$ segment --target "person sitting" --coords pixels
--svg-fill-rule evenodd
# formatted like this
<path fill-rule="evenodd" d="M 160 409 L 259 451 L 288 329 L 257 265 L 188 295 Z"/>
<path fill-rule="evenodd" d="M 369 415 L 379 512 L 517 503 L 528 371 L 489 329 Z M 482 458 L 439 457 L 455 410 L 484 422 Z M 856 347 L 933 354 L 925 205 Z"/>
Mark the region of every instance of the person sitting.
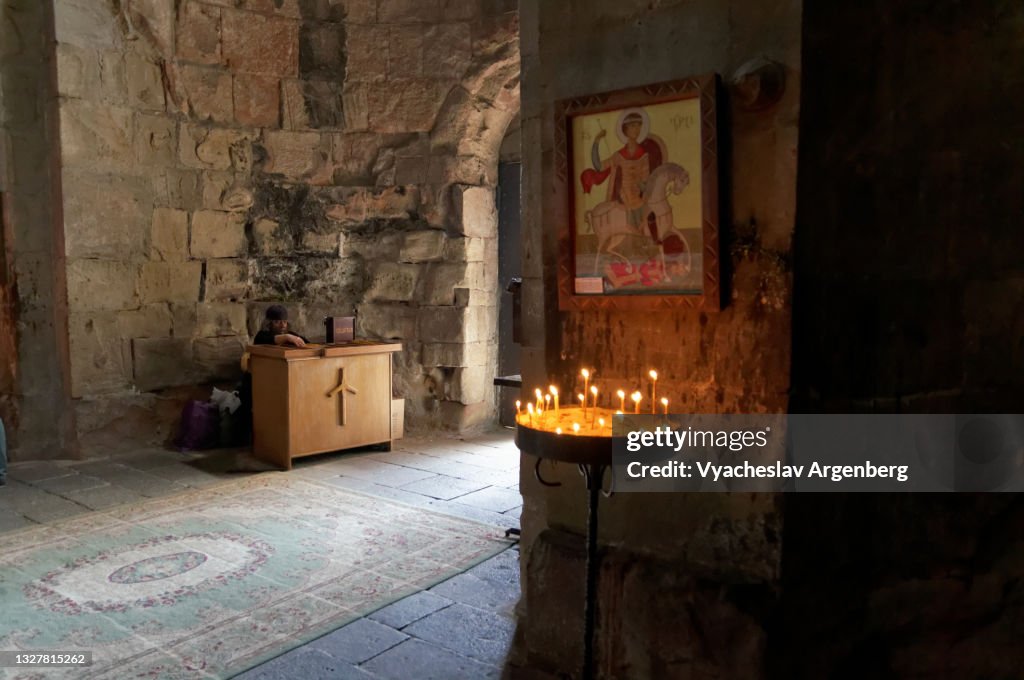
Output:
<path fill-rule="evenodd" d="M 305 337 L 291 331 L 288 320 L 288 312 L 284 306 L 276 304 L 266 308 L 264 326 L 255 336 L 253 344 L 260 344 L 291 345 L 297 347 L 304 347 L 308 341 Z"/>

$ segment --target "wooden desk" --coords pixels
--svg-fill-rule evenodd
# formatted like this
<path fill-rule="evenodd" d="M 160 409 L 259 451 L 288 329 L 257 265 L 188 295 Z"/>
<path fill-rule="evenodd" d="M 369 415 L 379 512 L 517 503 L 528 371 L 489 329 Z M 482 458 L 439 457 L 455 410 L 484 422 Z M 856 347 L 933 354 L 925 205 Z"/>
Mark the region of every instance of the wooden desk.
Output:
<path fill-rule="evenodd" d="M 249 347 L 253 389 L 254 454 L 259 460 L 291 470 L 293 458 L 371 444 L 390 443 L 392 439 L 392 353 L 401 351 L 401 344 L 357 341 L 343 345 L 308 345 L 303 349 L 268 345 L 254 345 Z"/>

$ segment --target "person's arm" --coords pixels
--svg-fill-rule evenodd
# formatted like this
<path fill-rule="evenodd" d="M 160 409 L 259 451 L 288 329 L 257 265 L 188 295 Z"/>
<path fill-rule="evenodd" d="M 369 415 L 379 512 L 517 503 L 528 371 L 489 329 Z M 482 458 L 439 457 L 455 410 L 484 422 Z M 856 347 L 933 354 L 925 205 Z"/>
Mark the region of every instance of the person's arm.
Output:
<path fill-rule="evenodd" d="M 607 169 L 608 161 L 603 161 L 600 156 L 599 147 L 600 142 L 604 137 L 606 133 L 606 130 L 601 130 L 595 137 L 592 145 L 591 158 L 594 170 L 601 172 Z"/>
<path fill-rule="evenodd" d="M 288 333 L 285 333 L 274 336 L 274 344 L 279 346 L 288 345 L 292 345 L 300 348 L 305 346 L 307 340 L 296 334 Z"/>

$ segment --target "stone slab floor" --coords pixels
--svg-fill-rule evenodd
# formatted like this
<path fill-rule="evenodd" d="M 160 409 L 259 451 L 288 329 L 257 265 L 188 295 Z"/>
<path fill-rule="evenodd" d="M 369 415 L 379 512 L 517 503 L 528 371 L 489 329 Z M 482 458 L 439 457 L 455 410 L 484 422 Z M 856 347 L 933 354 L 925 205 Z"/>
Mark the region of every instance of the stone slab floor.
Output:
<path fill-rule="evenodd" d="M 390 680 L 445 680 L 498 678 L 514 631 L 513 608 L 519 597 L 518 550 L 513 547 L 462 574 L 388 606 L 236 677 L 252 680 L 347 678 Z M 503 528 L 518 527 L 522 500 L 519 491 L 519 454 L 508 429 L 469 438 L 436 436 L 399 439 L 391 452 L 369 449 L 299 459 L 291 473 Z M 173 450 L 154 449 L 83 461 L 42 461 L 10 464 L 7 487 L 0 487 L 0 532 L 52 522 L 125 503 L 136 502 L 262 472 L 263 466 L 241 449 L 181 454 Z"/>

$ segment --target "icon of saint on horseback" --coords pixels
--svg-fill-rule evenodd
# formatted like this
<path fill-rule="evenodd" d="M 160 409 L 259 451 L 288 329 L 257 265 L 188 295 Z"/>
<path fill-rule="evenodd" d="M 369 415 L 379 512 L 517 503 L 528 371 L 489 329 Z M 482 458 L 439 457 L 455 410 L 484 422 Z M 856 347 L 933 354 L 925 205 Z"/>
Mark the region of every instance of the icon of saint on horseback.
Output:
<path fill-rule="evenodd" d="M 623 146 L 602 159 L 601 146 L 607 133 L 603 128 L 594 136 L 591 151 L 592 168 L 582 171 L 580 178 L 584 193 L 589 194 L 593 187 L 607 183 L 605 201 L 585 213 L 584 218 L 598 239 L 594 263 L 595 274 L 599 273 L 602 256 L 606 254 L 619 260 L 607 266 L 605 273 L 612 286 L 635 278 L 634 262 L 620 250 L 631 240 L 641 239 L 658 247 L 659 270 L 653 278 L 660 281 L 669 281 L 689 273 L 691 259 L 689 246 L 682 232 L 674 223 L 668 195 L 681 193 L 689 183 L 689 175 L 683 167 L 669 161 L 666 146 L 662 139 L 650 131 L 650 117 L 642 107 L 626 108 L 618 116 L 614 131 Z"/>

